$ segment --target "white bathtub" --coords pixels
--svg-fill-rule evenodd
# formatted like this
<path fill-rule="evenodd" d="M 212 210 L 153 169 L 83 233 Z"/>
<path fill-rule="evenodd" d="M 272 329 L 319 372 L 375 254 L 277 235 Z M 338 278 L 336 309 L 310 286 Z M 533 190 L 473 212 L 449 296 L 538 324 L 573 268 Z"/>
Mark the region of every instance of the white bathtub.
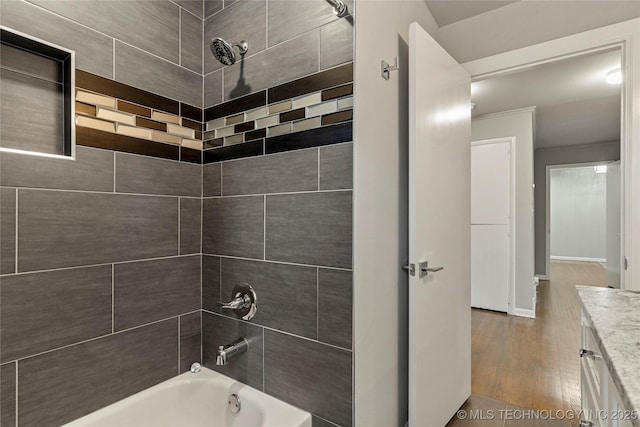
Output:
<path fill-rule="evenodd" d="M 89 414 L 66 425 L 68 427 L 127 427 L 214 427 L 311 427 L 312 423 L 310 414 L 223 375 L 203 367 L 200 373 L 185 373 Z M 241 408 L 237 414 L 232 413 L 228 401 L 230 394 L 236 394 L 240 398 Z"/>

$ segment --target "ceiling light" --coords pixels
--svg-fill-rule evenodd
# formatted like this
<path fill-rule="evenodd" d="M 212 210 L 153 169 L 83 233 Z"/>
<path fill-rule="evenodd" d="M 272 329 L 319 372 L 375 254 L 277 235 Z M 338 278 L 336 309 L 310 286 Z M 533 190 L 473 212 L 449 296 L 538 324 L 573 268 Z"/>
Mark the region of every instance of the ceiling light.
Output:
<path fill-rule="evenodd" d="M 611 71 L 607 73 L 606 80 L 605 78 L 606 83 L 613 85 L 616 84 L 620 84 L 622 80 L 622 76 L 621 69 L 618 68 Z"/>

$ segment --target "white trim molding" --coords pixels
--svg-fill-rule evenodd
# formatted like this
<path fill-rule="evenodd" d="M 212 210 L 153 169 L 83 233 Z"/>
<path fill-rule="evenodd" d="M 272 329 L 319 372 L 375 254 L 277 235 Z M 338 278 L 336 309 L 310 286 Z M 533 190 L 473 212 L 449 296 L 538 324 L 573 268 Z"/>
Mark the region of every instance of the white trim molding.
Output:
<path fill-rule="evenodd" d="M 607 259 L 603 258 L 595 258 L 583 257 L 561 256 L 555 256 L 551 255 L 551 260 L 571 261 L 582 262 L 592 262 L 605 263 Z"/>
<path fill-rule="evenodd" d="M 521 317 L 530 318 L 535 318 L 535 310 L 534 310 L 515 308 L 513 315 Z"/>

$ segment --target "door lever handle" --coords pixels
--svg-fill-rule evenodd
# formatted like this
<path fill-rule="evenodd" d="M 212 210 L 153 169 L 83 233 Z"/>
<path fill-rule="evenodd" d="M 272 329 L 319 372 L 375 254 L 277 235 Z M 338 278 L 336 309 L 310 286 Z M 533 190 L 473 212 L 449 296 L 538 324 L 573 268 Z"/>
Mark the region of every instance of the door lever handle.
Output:
<path fill-rule="evenodd" d="M 440 271 L 444 269 L 444 267 L 431 267 L 433 268 L 428 267 L 428 263 L 429 262 L 425 261 L 419 263 L 419 277 L 421 278 L 427 276 L 429 272 L 436 272 Z"/>

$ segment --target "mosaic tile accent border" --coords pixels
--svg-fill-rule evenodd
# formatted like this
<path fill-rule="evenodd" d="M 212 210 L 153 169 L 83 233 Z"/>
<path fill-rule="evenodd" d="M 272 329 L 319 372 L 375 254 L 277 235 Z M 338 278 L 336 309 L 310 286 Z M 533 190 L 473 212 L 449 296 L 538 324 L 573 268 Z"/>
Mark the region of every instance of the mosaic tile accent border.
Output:
<path fill-rule="evenodd" d="M 203 134 L 204 163 L 208 163 L 225 160 L 349 141 L 352 140 L 353 100 L 353 67 L 351 63 L 318 73 L 272 88 L 205 109 L 205 130 Z"/>
<path fill-rule="evenodd" d="M 89 146 L 196 163 L 202 163 L 202 149 L 203 125 L 201 121 L 203 112 L 201 108 L 195 107 L 85 72 L 77 70 L 78 76 L 76 84 L 76 116 L 75 120 L 78 145 Z"/>
<path fill-rule="evenodd" d="M 349 63 L 205 109 L 192 106 L 85 72 L 77 69 L 76 96 L 76 124 L 77 144 L 196 163 L 206 163 L 352 141 L 353 99 L 353 64 Z"/>

